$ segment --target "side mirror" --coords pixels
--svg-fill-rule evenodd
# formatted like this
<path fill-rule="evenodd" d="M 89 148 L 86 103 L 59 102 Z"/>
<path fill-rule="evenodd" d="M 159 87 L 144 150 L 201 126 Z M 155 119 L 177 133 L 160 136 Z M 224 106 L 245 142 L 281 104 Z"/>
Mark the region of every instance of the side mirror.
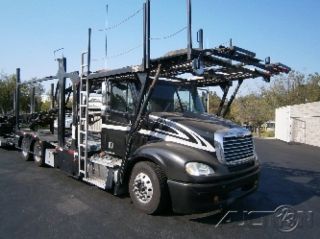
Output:
<path fill-rule="evenodd" d="M 204 73 L 204 68 L 202 63 L 200 59 L 194 59 L 192 63 L 193 70 L 196 75 L 198 76 L 202 76 Z"/>

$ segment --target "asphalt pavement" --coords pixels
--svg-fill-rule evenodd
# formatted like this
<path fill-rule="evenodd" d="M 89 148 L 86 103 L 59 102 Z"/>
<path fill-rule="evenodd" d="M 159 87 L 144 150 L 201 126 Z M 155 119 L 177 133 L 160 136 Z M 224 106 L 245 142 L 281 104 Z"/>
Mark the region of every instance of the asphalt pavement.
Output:
<path fill-rule="evenodd" d="M 235 203 L 223 211 L 205 215 L 176 215 L 171 213 L 159 216 L 150 216 L 139 212 L 132 204 L 129 197 L 118 198 L 109 193 L 69 177 L 57 169 L 36 167 L 34 163 L 23 161 L 19 151 L 0 149 L 0 238 L 10 239 L 15 238 L 120 238 L 238 238 L 319 238 L 320 232 L 320 158 L 320 148 L 303 145 L 289 145 L 280 141 L 256 139 L 256 147 L 262 168 L 260 186 L 257 192 Z"/>

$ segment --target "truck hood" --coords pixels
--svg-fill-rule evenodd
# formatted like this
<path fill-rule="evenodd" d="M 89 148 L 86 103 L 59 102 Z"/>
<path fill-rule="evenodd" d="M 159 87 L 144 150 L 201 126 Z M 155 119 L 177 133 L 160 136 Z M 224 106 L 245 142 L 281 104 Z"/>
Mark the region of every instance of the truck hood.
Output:
<path fill-rule="evenodd" d="M 244 132 L 249 133 L 246 129 L 242 128 L 238 125 L 230 121 L 213 115 L 205 114 L 197 114 L 188 112 L 184 113 L 178 113 L 156 112 L 149 115 L 150 120 L 148 130 L 142 130 L 140 133 L 152 136 L 167 141 L 174 142 L 188 146 L 212 152 L 215 152 L 214 144 L 215 144 L 215 132 L 226 132 L 240 129 Z"/>

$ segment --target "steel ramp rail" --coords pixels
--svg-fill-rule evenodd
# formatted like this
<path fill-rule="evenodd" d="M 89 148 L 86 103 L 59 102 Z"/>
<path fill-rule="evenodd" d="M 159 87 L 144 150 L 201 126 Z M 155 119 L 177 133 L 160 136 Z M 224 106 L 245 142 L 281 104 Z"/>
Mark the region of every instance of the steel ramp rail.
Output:
<path fill-rule="evenodd" d="M 80 94 L 79 111 L 78 134 L 78 148 L 79 170 L 79 176 L 82 174 L 84 178 L 87 178 L 87 169 L 88 149 L 88 109 L 89 87 L 88 83 L 89 84 L 87 75 L 85 75 L 86 70 L 87 67 L 88 69 L 88 64 L 85 64 L 85 58 L 84 56 L 88 53 L 82 53 L 81 62 L 81 67 L 80 90 Z"/>

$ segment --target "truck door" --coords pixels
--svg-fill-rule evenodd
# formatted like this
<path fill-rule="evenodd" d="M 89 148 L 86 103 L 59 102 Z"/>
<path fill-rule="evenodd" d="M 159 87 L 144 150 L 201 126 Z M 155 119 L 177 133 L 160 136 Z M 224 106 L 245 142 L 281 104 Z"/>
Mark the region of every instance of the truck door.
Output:
<path fill-rule="evenodd" d="M 111 152 L 121 157 L 125 156 L 126 144 L 126 137 L 130 129 L 133 111 L 133 104 L 132 91 L 130 86 L 131 82 L 120 82 L 120 81 L 109 81 L 110 87 L 110 102 L 109 115 L 106 119 L 106 123 L 104 126 L 106 141 L 107 151 Z"/>

